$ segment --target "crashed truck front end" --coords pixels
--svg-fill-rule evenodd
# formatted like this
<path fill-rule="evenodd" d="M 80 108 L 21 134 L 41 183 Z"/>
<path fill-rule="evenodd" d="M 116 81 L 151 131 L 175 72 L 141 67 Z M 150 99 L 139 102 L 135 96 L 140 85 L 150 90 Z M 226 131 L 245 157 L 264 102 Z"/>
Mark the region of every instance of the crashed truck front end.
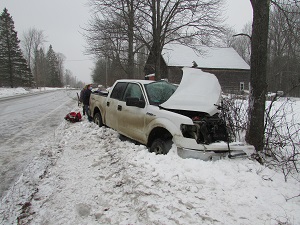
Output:
<path fill-rule="evenodd" d="M 173 140 L 178 148 L 178 154 L 184 158 L 200 158 L 206 160 L 227 156 L 232 157 L 251 155 L 254 151 L 254 147 L 241 142 L 231 142 L 226 125 L 225 121 L 219 109 L 221 102 L 221 87 L 216 77 L 212 74 L 206 73 L 198 69 L 187 68 L 183 68 L 183 77 L 179 86 L 171 97 L 167 101 L 160 105 L 164 109 L 177 113 L 190 118 L 190 123 L 186 124 L 180 124 L 181 135 L 174 135 Z"/>

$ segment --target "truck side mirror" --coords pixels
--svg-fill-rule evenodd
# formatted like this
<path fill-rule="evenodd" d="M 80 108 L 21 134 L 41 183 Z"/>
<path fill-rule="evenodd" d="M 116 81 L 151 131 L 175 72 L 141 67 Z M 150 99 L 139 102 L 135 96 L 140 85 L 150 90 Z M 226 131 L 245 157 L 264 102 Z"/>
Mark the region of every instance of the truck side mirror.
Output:
<path fill-rule="evenodd" d="M 145 106 L 145 101 L 143 100 L 139 100 L 141 99 L 133 97 L 130 97 L 126 98 L 126 106 L 134 106 L 140 108 L 144 108 Z"/>

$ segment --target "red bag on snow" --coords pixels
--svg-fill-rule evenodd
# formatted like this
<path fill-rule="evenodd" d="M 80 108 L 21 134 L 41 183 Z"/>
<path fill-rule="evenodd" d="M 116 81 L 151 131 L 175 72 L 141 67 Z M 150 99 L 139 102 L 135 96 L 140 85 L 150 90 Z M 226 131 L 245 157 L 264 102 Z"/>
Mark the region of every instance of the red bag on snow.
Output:
<path fill-rule="evenodd" d="M 67 114 L 64 118 L 64 119 L 69 121 L 73 123 L 81 121 L 81 119 L 82 117 L 80 112 L 76 113 L 77 112 L 71 112 Z"/>

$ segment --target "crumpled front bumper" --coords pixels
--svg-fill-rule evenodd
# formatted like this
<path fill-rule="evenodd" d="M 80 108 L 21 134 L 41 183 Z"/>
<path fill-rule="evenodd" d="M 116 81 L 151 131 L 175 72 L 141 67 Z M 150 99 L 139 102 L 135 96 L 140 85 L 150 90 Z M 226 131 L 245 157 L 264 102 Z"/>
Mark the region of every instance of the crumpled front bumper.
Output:
<path fill-rule="evenodd" d="M 194 149 L 178 147 L 177 150 L 178 155 L 182 158 L 191 158 L 205 160 L 205 161 L 210 160 L 216 160 L 228 157 L 230 158 L 234 158 L 247 157 L 252 155 L 255 151 L 255 150 L 254 146 L 241 143 L 230 143 L 229 146 L 225 143 L 213 143 L 215 144 L 206 145 L 202 145 L 203 149 Z"/>

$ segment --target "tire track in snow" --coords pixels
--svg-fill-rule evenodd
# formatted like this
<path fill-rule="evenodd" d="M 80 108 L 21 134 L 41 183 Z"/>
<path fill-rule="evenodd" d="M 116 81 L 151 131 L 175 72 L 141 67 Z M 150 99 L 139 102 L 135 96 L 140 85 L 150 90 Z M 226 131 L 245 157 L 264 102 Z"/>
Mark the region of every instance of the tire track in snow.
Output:
<path fill-rule="evenodd" d="M 55 131 L 56 127 L 60 124 L 63 119 L 61 115 L 66 109 L 70 108 L 74 108 L 75 104 L 75 100 L 71 97 L 69 92 L 68 92 L 62 96 L 66 96 L 60 99 L 56 97 L 56 101 L 59 105 L 50 111 L 44 114 L 38 119 L 32 118 L 34 119 L 33 123 L 28 117 L 28 121 L 22 124 L 23 129 L 18 130 L 18 127 L 12 129 L 17 131 L 15 134 L 9 133 L 13 135 L 4 141 L 4 137 L 1 141 L 0 153 L 1 151 L 0 166 L 0 176 L 1 180 L 0 189 L 0 197 L 2 197 L 5 192 L 10 186 L 37 154 L 39 146 L 47 141 L 51 141 L 52 137 L 49 133 L 53 131 L 55 138 Z M 66 100 L 61 103 L 59 102 L 63 99 Z M 47 104 L 51 104 L 51 100 L 50 103 L 48 102 Z"/>
<path fill-rule="evenodd" d="M 62 97 L 58 99 L 55 99 L 52 101 L 37 105 L 36 107 L 38 107 L 51 104 L 53 102 L 60 101 L 64 99 L 66 97 Z M 19 113 L 19 110 L 14 110 L 16 111 L 10 111 L 6 113 L 0 114 L 0 116 L 4 116 L 11 115 L 15 113 Z M 22 110 L 32 109 L 31 108 L 33 107 L 29 107 L 25 108 L 22 108 Z M 50 98 L 52 96 L 51 94 Z M 53 95 L 54 97 L 54 94 Z"/>
<path fill-rule="evenodd" d="M 29 133 L 36 125 L 52 115 L 53 114 L 65 106 L 69 103 L 73 101 L 73 99 L 72 99 L 68 101 L 63 103 L 51 111 L 46 114 L 36 121 L 31 123 L 28 128 L 24 129 L 17 134 L 10 138 L 6 140 L 3 144 L 7 144 L 6 143 L 15 141 L 18 138 L 26 133 Z M 45 104 L 46 105 L 50 103 Z"/>

